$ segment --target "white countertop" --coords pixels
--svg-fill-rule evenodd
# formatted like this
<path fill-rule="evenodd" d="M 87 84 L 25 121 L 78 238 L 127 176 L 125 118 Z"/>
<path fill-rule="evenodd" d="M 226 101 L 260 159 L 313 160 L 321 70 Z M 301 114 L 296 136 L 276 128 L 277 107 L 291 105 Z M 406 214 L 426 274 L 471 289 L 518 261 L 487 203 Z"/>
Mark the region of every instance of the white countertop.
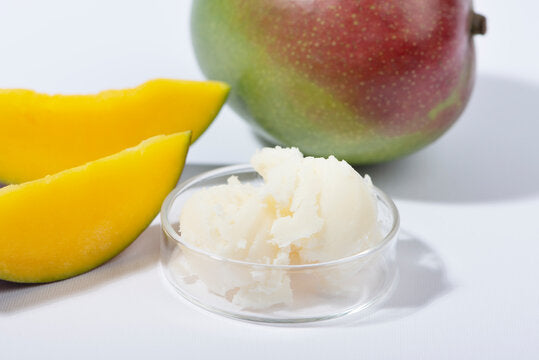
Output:
<path fill-rule="evenodd" d="M 375 183 L 393 197 L 401 213 L 403 233 L 398 248 L 401 280 L 395 293 L 376 313 L 363 318 L 349 317 L 335 322 L 289 327 L 265 326 L 230 320 L 199 310 L 183 301 L 166 282 L 159 267 L 159 224 L 157 219 L 126 251 L 100 268 L 75 278 L 47 285 L 23 286 L 0 282 L 0 359 L 183 358 L 334 359 L 539 359 L 539 45 L 538 2 L 530 1 L 476 0 L 476 9 L 489 18 L 488 36 L 476 38 L 478 54 L 478 80 L 472 100 L 460 121 L 436 143 L 409 157 L 388 164 L 358 169 L 371 175 Z M 190 46 L 188 21 L 190 0 L 117 1 L 0 0 L 0 88 L 23 87 L 49 92 L 75 93 L 133 86 L 153 77 L 202 78 Z M 204 136 L 191 148 L 183 179 L 222 164 L 246 162 L 259 144 L 242 120 L 229 108 L 225 108 Z"/>

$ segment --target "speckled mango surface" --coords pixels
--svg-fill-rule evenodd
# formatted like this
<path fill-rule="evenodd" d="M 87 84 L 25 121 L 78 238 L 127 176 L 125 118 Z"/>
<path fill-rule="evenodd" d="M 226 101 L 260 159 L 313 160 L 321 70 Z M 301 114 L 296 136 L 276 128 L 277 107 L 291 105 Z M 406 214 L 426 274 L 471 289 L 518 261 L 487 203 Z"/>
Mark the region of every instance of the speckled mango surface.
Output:
<path fill-rule="evenodd" d="M 370 163 L 388 160 L 411 152 L 433 141 L 451 126 L 465 107 L 473 86 L 475 54 L 470 34 L 471 2 L 467 0 L 444 0 L 428 1 L 406 0 L 286 0 L 197 0 L 192 5 L 192 37 L 198 61 L 206 76 L 230 83 L 232 87 L 230 102 L 234 109 L 247 119 L 263 137 L 278 144 L 298 147 L 307 154 L 322 156 L 333 154 L 352 163 Z"/>
<path fill-rule="evenodd" d="M 30 283 L 55 281 L 74 276 L 97 267 L 123 250 L 145 229 L 157 214 L 164 199 L 176 184 L 182 171 L 190 140 L 190 131 L 181 133 L 151 138 L 134 147 L 102 159 L 37 180 L 19 185 L 11 185 L 0 189 L 0 279 L 16 282 Z"/>
<path fill-rule="evenodd" d="M 118 152 L 152 136 L 191 130 L 195 141 L 214 119 L 226 99 L 229 89 L 228 85 L 220 82 L 203 82 L 166 79 L 155 79 L 134 88 L 119 90 L 110 90 L 92 95 L 47 95 L 28 90 L 0 90 L 0 181 L 6 183 L 19 183 L 36 179 Z"/>

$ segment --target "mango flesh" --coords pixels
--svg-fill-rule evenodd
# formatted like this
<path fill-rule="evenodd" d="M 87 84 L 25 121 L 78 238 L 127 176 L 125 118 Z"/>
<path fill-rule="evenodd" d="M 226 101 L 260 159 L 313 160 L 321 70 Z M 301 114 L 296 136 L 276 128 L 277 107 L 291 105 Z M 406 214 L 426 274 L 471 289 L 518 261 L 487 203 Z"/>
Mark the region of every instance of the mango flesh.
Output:
<path fill-rule="evenodd" d="M 0 183 L 19 183 L 36 179 L 107 156 L 136 145 L 143 140 L 159 134 L 169 134 L 188 130 L 192 130 L 192 141 L 196 140 L 214 119 L 225 101 L 229 90 L 228 85 L 220 82 L 203 82 L 162 79 L 156 79 L 131 89 L 106 91 L 93 95 L 49 95 L 27 90 L 0 90 Z"/>
<path fill-rule="evenodd" d="M 11 185 L 0 189 L 0 279 L 14 282 L 31 283 L 47 282 L 69 278 L 97 267 L 123 250 L 147 227 L 157 214 L 164 199 L 175 186 L 181 174 L 190 141 L 190 131 L 166 136 L 157 136 L 144 141 L 137 146 L 107 157 L 37 180 L 19 185 Z"/>
<path fill-rule="evenodd" d="M 192 39 L 199 65 L 207 77 L 228 82 L 232 87 L 230 105 L 249 122 L 259 134 L 271 142 L 287 146 L 297 146 L 306 154 L 320 156 L 334 155 L 353 163 L 371 163 L 389 160 L 412 152 L 435 140 L 456 121 L 468 101 L 473 86 L 475 56 L 471 33 L 472 5 L 470 0 L 439 0 L 427 1 L 405 0 L 286 0 L 230 0 L 224 1 L 196 0 L 192 9 Z"/>

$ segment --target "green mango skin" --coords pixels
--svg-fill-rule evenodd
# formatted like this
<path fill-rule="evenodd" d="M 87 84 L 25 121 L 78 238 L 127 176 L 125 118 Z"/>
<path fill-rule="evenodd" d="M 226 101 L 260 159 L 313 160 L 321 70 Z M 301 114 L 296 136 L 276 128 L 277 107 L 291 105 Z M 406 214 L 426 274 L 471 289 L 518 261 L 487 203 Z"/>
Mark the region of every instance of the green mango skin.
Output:
<path fill-rule="evenodd" d="M 468 0 L 195 0 L 192 9 L 191 27 L 193 44 L 199 65 L 207 77 L 229 83 L 232 89 L 229 101 L 233 108 L 253 125 L 258 134 L 274 144 L 297 147 L 305 154 L 317 156 L 333 155 L 354 164 L 382 162 L 408 154 L 434 141 L 454 123 L 464 109 L 472 91 L 475 69 L 475 55 L 471 32 L 472 3 Z"/>

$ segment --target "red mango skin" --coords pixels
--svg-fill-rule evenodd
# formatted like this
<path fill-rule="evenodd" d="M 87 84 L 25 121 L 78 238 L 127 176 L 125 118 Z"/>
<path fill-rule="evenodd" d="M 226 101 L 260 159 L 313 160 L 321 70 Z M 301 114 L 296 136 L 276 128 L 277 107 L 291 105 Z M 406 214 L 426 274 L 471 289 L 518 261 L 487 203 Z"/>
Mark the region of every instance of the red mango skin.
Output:
<path fill-rule="evenodd" d="M 208 77 L 232 83 L 231 105 L 250 122 L 261 135 L 272 142 L 287 146 L 297 146 L 305 153 L 320 156 L 334 155 L 353 163 L 371 163 L 389 160 L 412 152 L 435 140 L 457 120 L 469 99 L 474 81 L 475 54 L 471 29 L 473 16 L 472 3 L 467 0 L 247 0 L 196 0 L 193 7 L 192 27 L 195 50 L 202 69 Z"/>

